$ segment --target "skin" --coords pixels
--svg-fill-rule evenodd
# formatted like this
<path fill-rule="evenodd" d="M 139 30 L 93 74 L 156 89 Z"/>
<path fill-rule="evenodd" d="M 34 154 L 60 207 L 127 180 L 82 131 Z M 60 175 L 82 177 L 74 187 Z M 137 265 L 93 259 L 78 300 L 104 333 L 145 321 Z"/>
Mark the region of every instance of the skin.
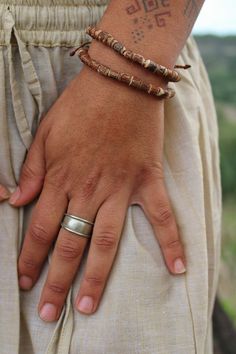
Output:
<path fill-rule="evenodd" d="M 10 198 L 11 206 L 18 207 L 28 204 L 39 195 L 18 261 L 19 284 L 22 290 L 30 290 L 37 281 L 50 248 L 54 244 L 54 250 L 46 281 L 39 300 L 38 310 L 41 318 L 46 321 L 56 321 L 59 317 L 67 294 L 79 267 L 85 247 L 89 241 L 60 228 L 60 223 L 65 212 L 96 222 L 91 240 L 85 271 L 75 303 L 77 310 L 85 314 L 91 314 L 97 310 L 117 251 L 128 206 L 134 204 L 141 206 L 152 226 L 156 237 L 161 247 L 166 265 L 172 274 L 183 274 L 186 270 L 186 260 L 175 217 L 173 213 L 164 182 L 162 162 L 163 152 L 164 112 L 164 102 L 156 99 L 142 92 L 103 77 L 85 66 L 76 78 L 72 81 L 41 122 L 22 169 L 18 188 Z M 204 1 L 192 1 L 180 0 L 177 4 L 170 0 L 154 1 L 152 6 L 145 1 L 122 0 L 118 1 L 112 0 L 109 5 L 102 19 L 96 26 L 110 32 L 128 47 L 171 68 L 175 63 Z M 143 79 L 166 88 L 166 81 L 127 61 L 99 42 L 93 41 L 89 51 L 90 55 L 117 70 L 131 72 Z"/>
<path fill-rule="evenodd" d="M 10 197 L 10 193 L 5 186 L 4 186 L 0 184 L 0 202 L 2 202 L 6 200 Z"/>

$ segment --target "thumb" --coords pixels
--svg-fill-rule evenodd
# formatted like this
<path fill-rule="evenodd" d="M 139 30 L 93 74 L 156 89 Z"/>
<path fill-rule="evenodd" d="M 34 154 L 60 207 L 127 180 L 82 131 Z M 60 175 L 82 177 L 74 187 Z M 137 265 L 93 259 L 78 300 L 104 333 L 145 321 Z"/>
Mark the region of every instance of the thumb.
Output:
<path fill-rule="evenodd" d="M 10 197 L 9 202 L 11 205 L 16 207 L 25 205 L 32 201 L 40 192 L 42 188 L 44 180 L 45 173 L 44 154 L 43 144 L 38 144 L 38 142 L 34 141 L 31 146 L 28 153 L 25 161 L 22 167 L 20 176 L 19 185 Z"/>
<path fill-rule="evenodd" d="M 0 185 L 0 202 L 4 201 L 10 197 L 10 193 L 6 187 L 1 184 Z"/>

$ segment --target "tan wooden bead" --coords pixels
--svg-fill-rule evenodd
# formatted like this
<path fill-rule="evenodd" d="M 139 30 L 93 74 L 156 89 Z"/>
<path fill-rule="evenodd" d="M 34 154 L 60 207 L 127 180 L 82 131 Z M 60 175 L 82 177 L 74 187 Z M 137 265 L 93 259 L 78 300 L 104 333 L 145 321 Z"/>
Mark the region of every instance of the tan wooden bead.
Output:
<path fill-rule="evenodd" d="M 181 77 L 177 71 L 169 69 L 149 59 L 145 59 L 142 55 L 136 53 L 131 50 L 126 48 L 122 43 L 117 40 L 109 33 L 96 28 L 97 27 L 87 26 L 86 33 L 90 35 L 94 39 L 99 41 L 110 47 L 123 56 L 129 60 L 137 63 L 142 66 L 146 69 L 155 74 L 161 75 L 169 81 L 176 82 L 180 81 Z M 191 65 L 175 65 L 175 68 L 188 69 Z"/>
<path fill-rule="evenodd" d="M 104 76 L 112 78 L 124 83 L 128 85 L 146 92 L 147 93 L 155 96 L 160 99 L 173 97 L 175 94 L 174 90 L 170 89 L 171 88 L 164 89 L 160 87 L 156 87 L 149 83 L 144 82 L 139 78 L 129 73 L 119 72 L 108 67 L 91 58 L 88 52 L 88 46 L 86 47 L 84 46 L 89 44 L 85 42 L 83 45 L 71 52 L 71 56 L 77 53 L 81 61 L 92 69 L 96 71 Z"/>

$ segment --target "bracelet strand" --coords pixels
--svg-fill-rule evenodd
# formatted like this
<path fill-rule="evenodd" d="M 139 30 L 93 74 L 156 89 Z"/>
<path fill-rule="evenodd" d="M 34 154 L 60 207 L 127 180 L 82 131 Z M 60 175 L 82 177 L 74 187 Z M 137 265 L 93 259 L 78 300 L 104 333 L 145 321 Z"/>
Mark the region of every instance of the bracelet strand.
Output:
<path fill-rule="evenodd" d="M 179 73 L 175 70 L 171 70 L 149 59 L 145 59 L 142 55 L 136 53 L 131 50 L 126 48 L 122 43 L 117 40 L 109 33 L 100 29 L 95 28 L 97 27 L 88 26 L 86 29 L 86 33 L 90 35 L 92 38 L 101 42 L 113 49 L 121 55 L 130 60 L 139 64 L 145 68 L 153 73 L 161 75 L 169 81 L 176 82 L 180 81 L 181 77 Z M 186 69 L 190 68 L 190 65 L 175 65 L 175 68 Z"/>
<path fill-rule="evenodd" d="M 128 73 L 120 72 L 113 70 L 106 66 L 91 58 L 88 52 L 89 47 L 88 44 L 92 42 L 84 42 L 81 46 L 74 50 L 70 53 L 71 57 L 77 53 L 81 61 L 92 69 L 105 76 L 110 78 L 115 79 L 128 85 L 139 89 L 151 95 L 155 96 L 160 99 L 173 97 L 175 94 L 175 90 L 168 88 L 166 90 L 161 87 L 154 87 L 151 83 L 147 83 L 143 81 L 139 78 Z"/>

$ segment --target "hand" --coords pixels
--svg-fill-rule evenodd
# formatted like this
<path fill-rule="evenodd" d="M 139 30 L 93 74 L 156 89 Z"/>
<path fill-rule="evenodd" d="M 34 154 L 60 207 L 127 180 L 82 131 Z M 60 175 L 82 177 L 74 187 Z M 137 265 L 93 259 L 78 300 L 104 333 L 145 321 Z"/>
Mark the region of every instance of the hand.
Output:
<path fill-rule="evenodd" d="M 0 202 L 2 202 L 6 200 L 10 197 L 10 193 L 6 187 L 1 184 L 0 185 Z"/>
<path fill-rule="evenodd" d="M 70 287 L 78 269 L 87 241 L 59 227 L 65 211 L 95 222 L 85 271 L 75 305 L 78 310 L 88 314 L 96 311 L 115 257 L 128 205 L 139 204 L 143 209 L 152 225 L 161 248 L 169 271 L 174 274 L 183 273 L 185 269 L 185 258 L 176 223 L 168 198 L 163 178 L 162 160 L 163 146 L 163 124 L 164 120 L 163 103 L 143 93 L 98 75 L 86 67 L 66 89 L 41 122 L 22 169 L 18 188 L 11 198 L 10 203 L 16 207 L 28 204 L 40 193 L 39 199 L 33 211 L 31 222 L 26 233 L 18 264 L 19 282 L 21 288 L 27 290 L 35 284 L 40 274 L 43 264 L 54 241 L 55 245 L 46 282 L 42 291 L 38 309 L 42 320 L 53 321 L 58 319 Z"/>

